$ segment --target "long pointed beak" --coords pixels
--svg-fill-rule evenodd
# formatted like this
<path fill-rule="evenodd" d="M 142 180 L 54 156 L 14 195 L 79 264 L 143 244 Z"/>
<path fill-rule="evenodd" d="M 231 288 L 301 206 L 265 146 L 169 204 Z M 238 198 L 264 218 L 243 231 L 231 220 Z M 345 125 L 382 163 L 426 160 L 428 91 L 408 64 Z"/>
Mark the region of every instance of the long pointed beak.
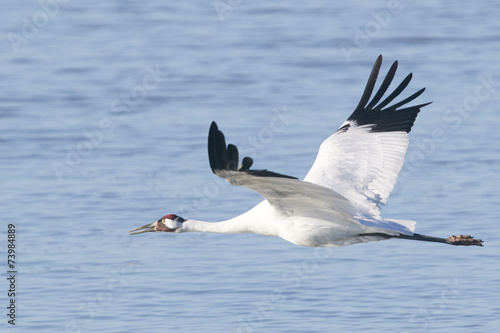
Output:
<path fill-rule="evenodd" d="M 152 222 L 154 223 L 147 224 L 143 226 L 130 230 L 129 233 L 130 235 L 134 235 L 147 232 L 156 232 L 157 222 Z"/>

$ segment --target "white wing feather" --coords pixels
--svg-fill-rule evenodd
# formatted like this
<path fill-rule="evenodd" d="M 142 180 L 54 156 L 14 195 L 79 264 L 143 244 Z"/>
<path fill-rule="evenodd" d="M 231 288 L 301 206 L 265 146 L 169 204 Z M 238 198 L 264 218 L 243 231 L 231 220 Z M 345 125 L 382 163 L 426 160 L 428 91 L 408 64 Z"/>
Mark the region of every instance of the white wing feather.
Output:
<path fill-rule="evenodd" d="M 426 89 L 421 89 L 405 99 L 392 105 L 388 106 L 406 88 L 412 77 L 411 72 L 388 97 L 379 102 L 387 90 L 393 79 L 397 68 L 397 61 L 392 65 L 374 97 L 369 101 L 373 92 L 383 58 L 379 56 L 373 68 L 358 106 L 348 119 L 339 129 L 322 143 L 315 162 L 304 180 L 330 189 L 337 192 L 347 198 L 351 202 L 358 212 L 358 218 L 391 222 L 380 217 L 379 207 L 385 204 L 396 183 L 398 175 L 402 167 L 409 140 L 408 135 L 420 109 L 429 103 L 422 104 L 404 108 L 399 108 L 418 97 Z M 397 221 L 408 229 L 412 230 L 414 222 Z"/>
<path fill-rule="evenodd" d="M 379 217 L 379 206 L 385 204 L 396 183 L 398 175 L 404 162 L 404 157 L 409 141 L 407 133 L 403 131 L 385 132 L 371 132 L 371 125 L 356 127 L 351 127 L 347 132 L 337 131 L 322 143 L 315 162 L 304 180 L 334 190 L 349 200 L 359 212 L 365 216 Z"/>
<path fill-rule="evenodd" d="M 264 197 L 276 210 L 280 214 L 287 217 L 294 216 L 311 217 L 315 217 L 325 211 L 334 212 L 338 220 L 348 220 L 358 223 L 354 216 L 356 211 L 351 202 L 341 195 L 325 187 L 308 182 L 301 181 L 297 179 L 273 177 L 261 177 L 252 175 L 247 173 L 230 170 L 215 170 L 216 175 L 225 178 L 230 184 L 238 186 L 243 186 L 254 190 Z"/>

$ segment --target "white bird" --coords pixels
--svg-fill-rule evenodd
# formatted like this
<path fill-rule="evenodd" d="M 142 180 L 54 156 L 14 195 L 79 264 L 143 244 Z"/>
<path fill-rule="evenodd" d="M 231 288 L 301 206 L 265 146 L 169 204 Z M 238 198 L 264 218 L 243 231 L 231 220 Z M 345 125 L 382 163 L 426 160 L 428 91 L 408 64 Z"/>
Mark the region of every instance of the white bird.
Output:
<path fill-rule="evenodd" d="M 482 245 L 482 240 L 463 235 L 444 238 L 433 237 L 414 233 L 415 221 L 381 218 L 379 211 L 393 189 L 402 166 L 409 141 L 408 135 L 420 109 L 430 103 L 401 108 L 422 94 L 425 87 L 400 102 L 388 106 L 407 86 L 412 77 L 411 72 L 389 96 L 379 103 L 394 77 L 398 62 L 394 62 L 374 97 L 370 100 L 382 62 L 381 54 L 375 62 L 359 104 L 340 128 L 322 143 L 315 162 L 303 181 L 293 177 L 265 170 L 250 170 L 253 160 L 245 156 L 240 167 L 237 147 L 231 144 L 226 146 L 224 135 L 213 121 L 209 130 L 208 147 L 210 166 L 215 175 L 225 178 L 230 184 L 251 188 L 266 198 L 247 212 L 231 219 L 219 222 L 207 222 L 183 218 L 173 214 L 166 215 L 153 223 L 131 230 L 130 234 L 149 232 L 177 232 L 251 233 L 279 237 L 297 245 L 313 247 L 331 247 L 394 238 L 444 243 L 454 245 Z"/>

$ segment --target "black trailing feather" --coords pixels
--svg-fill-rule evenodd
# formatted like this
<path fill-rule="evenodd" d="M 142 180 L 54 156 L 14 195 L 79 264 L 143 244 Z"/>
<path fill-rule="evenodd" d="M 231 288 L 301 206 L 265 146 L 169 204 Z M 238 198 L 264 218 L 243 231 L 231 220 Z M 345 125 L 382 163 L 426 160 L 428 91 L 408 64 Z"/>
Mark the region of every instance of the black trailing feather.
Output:
<path fill-rule="evenodd" d="M 238 169 L 239 156 L 237 147 L 231 144 L 226 146 L 224 135 L 218 128 L 216 123 L 212 122 L 210 127 L 208 141 L 208 148 L 210 167 L 215 174 L 220 170 L 227 170 L 247 173 L 254 176 L 265 177 L 279 177 L 283 178 L 298 179 L 295 177 L 289 176 L 265 170 L 250 170 L 251 165 L 253 164 L 253 160 L 249 157 L 242 158 L 242 164 Z"/>
<path fill-rule="evenodd" d="M 373 67 L 363 94 L 357 107 L 347 120 L 354 122 L 356 126 L 369 125 L 374 125 L 372 132 L 403 131 L 410 132 L 419 111 L 423 107 L 431 103 L 426 103 L 399 109 L 398 108 L 414 100 L 424 92 L 425 87 L 400 102 L 387 107 L 394 99 L 400 95 L 412 79 L 411 72 L 388 97 L 378 104 L 389 87 L 395 75 L 398 64 L 397 60 L 393 63 L 377 92 L 369 103 L 382 63 L 382 57 L 380 54 Z M 346 132 L 350 126 L 344 125 L 338 130 Z"/>

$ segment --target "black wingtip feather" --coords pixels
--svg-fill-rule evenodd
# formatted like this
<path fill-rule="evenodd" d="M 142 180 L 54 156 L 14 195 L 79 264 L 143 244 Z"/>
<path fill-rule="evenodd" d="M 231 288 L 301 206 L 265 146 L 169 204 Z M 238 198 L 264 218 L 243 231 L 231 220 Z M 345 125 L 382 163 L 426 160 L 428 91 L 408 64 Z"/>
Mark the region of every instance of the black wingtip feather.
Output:
<path fill-rule="evenodd" d="M 209 164 L 212 170 L 216 175 L 218 170 L 227 170 L 247 173 L 254 176 L 265 177 L 275 177 L 297 179 L 296 177 L 289 176 L 265 170 L 249 170 L 254 161 L 250 157 L 246 157 L 243 159 L 241 167 L 238 170 L 239 156 L 237 147 L 232 144 L 226 145 L 224 134 L 219 130 L 216 123 L 212 122 L 209 130 L 208 143 Z"/>
<path fill-rule="evenodd" d="M 390 103 L 407 87 L 413 76 L 413 74 L 409 73 L 405 78 L 391 94 L 383 101 L 374 108 L 374 110 L 381 110 L 387 105 Z"/>
<path fill-rule="evenodd" d="M 212 122 L 209 132 L 208 144 L 209 160 L 212 170 L 225 169 L 227 162 L 227 152 L 224 135 L 219 131 L 216 123 Z"/>
<path fill-rule="evenodd" d="M 253 159 L 249 157 L 244 157 L 242 161 L 242 163 L 241 167 L 237 170 L 242 171 L 248 171 L 252 165 L 253 163 Z"/>
<path fill-rule="evenodd" d="M 358 105 L 356 108 L 356 110 L 360 109 L 364 109 L 369 100 L 375 86 L 376 81 L 381 67 L 382 61 L 382 55 L 379 55 L 376 60 L 373 67 L 371 72 L 366 86 L 362 96 Z"/>
<path fill-rule="evenodd" d="M 371 102 L 366 106 L 366 109 L 371 109 L 378 103 L 385 93 L 390 85 L 395 75 L 398 66 L 398 62 L 396 60 L 392 65 L 387 74 L 379 89 L 376 94 L 373 98 Z"/>
<path fill-rule="evenodd" d="M 385 93 L 389 87 L 395 75 L 398 65 L 397 60 L 393 63 L 375 95 L 370 102 L 368 102 L 373 91 L 382 62 L 382 58 L 380 55 L 375 62 L 361 99 L 355 110 L 347 120 L 352 121 L 358 126 L 365 125 L 374 125 L 372 131 L 376 132 L 395 131 L 401 131 L 410 132 L 420 109 L 431 103 L 425 103 L 401 109 L 397 109 L 412 101 L 421 95 L 425 91 L 425 87 L 415 93 L 399 102 L 389 106 L 387 106 L 405 90 L 412 78 L 412 73 L 408 74 L 404 79 L 389 96 L 379 103 Z"/>
<path fill-rule="evenodd" d="M 212 122 L 209 130 L 208 145 L 208 150 L 210 166 L 212 170 L 218 169 L 217 168 L 217 160 L 216 153 L 217 153 L 215 148 L 216 146 L 215 141 L 216 133 L 218 130 L 217 124 L 213 121 Z"/>
<path fill-rule="evenodd" d="M 237 148 L 233 144 L 229 144 L 227 148 L 227 157 L 228 155 L 226 169 L 232 170 L 235 171 L 238 169 L 239 156 Z"/>

